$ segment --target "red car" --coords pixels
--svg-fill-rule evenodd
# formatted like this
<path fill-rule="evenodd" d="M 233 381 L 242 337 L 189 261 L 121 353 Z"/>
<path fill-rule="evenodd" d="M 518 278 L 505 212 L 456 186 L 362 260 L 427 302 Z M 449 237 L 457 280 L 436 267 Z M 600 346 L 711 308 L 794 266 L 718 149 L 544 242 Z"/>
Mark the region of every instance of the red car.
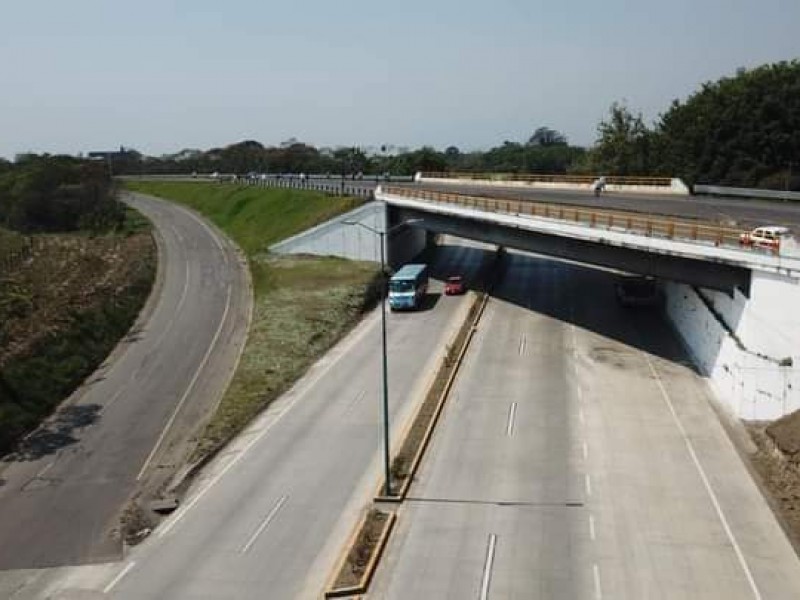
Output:
<path fill-rule="evenodd" d="M 451 276 L 446 280 L 445 287 L 444 291 L 445 295 L 457 295 L 465 293 L 465 288 L 464 281 L 462 276 Z"/>

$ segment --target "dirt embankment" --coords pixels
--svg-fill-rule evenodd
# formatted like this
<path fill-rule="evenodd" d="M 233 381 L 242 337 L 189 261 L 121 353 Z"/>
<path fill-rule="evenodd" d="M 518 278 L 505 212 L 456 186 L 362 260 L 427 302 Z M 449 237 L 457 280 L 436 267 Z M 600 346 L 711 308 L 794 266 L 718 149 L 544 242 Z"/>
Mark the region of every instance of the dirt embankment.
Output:
<path fill-rule="evenodd" d="M 33 429 L 99 365 L 130 328 L 149 294 L 156 271 L 156 249 L 149 231 L 142 230 L 125 235 L 92 236 L 76 234 L 34 236 L 30 241 L 30 252 L 0 272 L 0 452 L 7 452 L 21 436 Z"/>
<path fill-rule="evenodd" d="M 748 429 L 758 449 L 751 457 L 752 462 L 759 474 L 764 485 L 770 494 L 787 527 L 796 548 L 800 551 L 800 411 L 796 411 L 768 425 L 760 424 L 749 424 Z"/>

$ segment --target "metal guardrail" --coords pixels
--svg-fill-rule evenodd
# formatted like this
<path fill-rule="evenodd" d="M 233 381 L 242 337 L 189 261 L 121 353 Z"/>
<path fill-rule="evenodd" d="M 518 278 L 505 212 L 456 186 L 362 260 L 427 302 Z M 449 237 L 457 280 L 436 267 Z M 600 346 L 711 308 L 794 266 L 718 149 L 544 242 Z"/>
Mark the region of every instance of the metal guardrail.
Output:
<path fill-rule="evenodd" d="M 599 175 L 538 174 L 483 173 L 460 172 L 421 172 L 422 178 L 437 179 L 454 179 L 499 181 L 539 183 L 552 183 L 591 184 L 598 179 Z M 641 185 L 671 187 L 672 179 L 668 177 L 611 176 L 604 176 L 608 185 Z"/>
<path fill-rule="evenodd" d="M 440 203 L 450 204 L 492 212 L 548 218 L 588 226 L 593 228 L 614 229 L 651 237 L 711 243 L 716 246 L 733 246 L 740 247 L 741 230 L 695 221 L 656 217 L 639 213 L 582 207 L 573 205 L 546 203 L 523 200 L 513 200 L 490 198 L 409 188 L 383 187 L 382 191 L 388 194 Z"/>
<path fill-rule="evenodd" d="M 800 192 L 796 192 L 776 190 L 757 189 L 704 185 L 697 184 L 692 187 L 695 194 L 700 194 L 754 198 L 758 198 L 778 200 L 800 201 Z"/>

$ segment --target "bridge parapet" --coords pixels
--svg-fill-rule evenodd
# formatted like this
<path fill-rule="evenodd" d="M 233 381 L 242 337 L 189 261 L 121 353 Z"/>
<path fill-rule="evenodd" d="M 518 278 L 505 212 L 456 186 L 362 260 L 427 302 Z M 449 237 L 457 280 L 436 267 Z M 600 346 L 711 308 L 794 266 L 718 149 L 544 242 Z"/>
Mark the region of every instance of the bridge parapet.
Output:
<path fill-rule="evenodd" d="M 389 186 L 376 189 L 376 198 L 407 211 L 429 214 L 428 222 L 436 221 L 442 232 L 474 237 L 463 232 L 496 227 L 496 233 L 507 236 L 511 233 L 524 250 L 548 253 L 543 247 L 556 245 L 555 255 L 591 263 L 613 265 L 599 261 L 612 255 L 621 256 L 615 249 L 638 253 L 635 269 L 629 264 L 629 271 L 682 280 L 672 271 L 657 270 L 672 259 L 686 260 L 699 265 L 708 272 L 720 271 L 722 264 L 744 272 L 753 270 L 772 273 L 793 279 L 800 279 L 800 257 L 777 255 L 739 246 L 739 230 L 702 222 L 677 219 L 645 214 L 548 203 L 501 199 Z M 708 287 L 708 282 L 694 282 Z M 727 289 L 728 281 L 720 289 Z M 747 293 L 745 284 L 741 289 Z"/>
<path fill-rule="evenodd" d="M 420 172 L 415 175 L 415 181 L 445 184 L 462 185 L 473 185 L 483 187 L 514 187 L 575 190 L 591 190 L 599 175 L 544 174 L 477 173 L 465 172 Z M 667 177 L 631 176 L 605 176 L 606 190 L 620 192 L 640 192 L 688 195 L 690 190 L 680 179 Z"/>

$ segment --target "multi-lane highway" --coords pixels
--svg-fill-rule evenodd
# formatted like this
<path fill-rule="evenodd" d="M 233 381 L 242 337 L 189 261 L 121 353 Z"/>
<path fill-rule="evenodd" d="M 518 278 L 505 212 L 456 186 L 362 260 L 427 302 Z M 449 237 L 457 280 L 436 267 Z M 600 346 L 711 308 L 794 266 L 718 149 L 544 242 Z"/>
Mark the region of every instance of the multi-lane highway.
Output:
<path fill-rule="evenodd" d="M 782 224 L 796 227 L 800 226 L 800 204 L 789 202 L 706 196 L 686 196 L 663 194 L 629 193 L 608 192 L 596 198 L 591 191 L 577 191 L 474 186 L 470 185 L 446 185 L 429 182 L 423 182 L 415 185 L 427 190 L 486 196 L 498 198 L 521 199 L 542 202 L 569 204 L 615 210 L 643 212 L 648 214 L 697 219 L 735 227 L 748 228 L 768 224 Z"/>
<path fill-rule="evenodd" d="M 148 540 L 128 554 L 124 561 L 49 582 L 48 592 L 75 593 L 89 589 L 120 599 L 249 598 L 317 598 L 347 536 L 379 485 L 379 453 L 381 434 L 380 321 L 374 312 L 288 392 L 272 406 L 205 472 L 181 507 Z M 394 433 L 403 430 L 415 401 L 420 399 L 450 336 L 463 319 L 467 303 L 465 297 L 440 297 L 441 283 L 437 282 L 427 309 L 417 313 L 391 313 L 388 329 L 390 405 Z M 440 279 L 454 272 L 473 273 L 487 251 L 461 245 L 444 247 L 435 265 L 434 274 Z"/>
<path fill-rule="evenodd" d="M 481 324 L 446 409 L 369 595 L 375 598 L 800 598 L 800 563 L 712 409 L 707 388 L 691 367 L 673 333 L 656 313 L 626 311 L 616 305 L 610 277 L 601 272 L 514 252 Z M 0 594 L 13 599 L 107 597 L 136 600 L 163 598 L 318 598 L 345 540 L 380 481 L 380 321 L 374 312 L 209 466 L 177 512 L 119 562 L 0 581 Z M 141 197 L 132 200 L 159 223 L 163 244 L 183 260 L 167 263 L 163 299 L 154 309 L 153 336 L 146 331 L 79 400 L 101 406 L 101 421 L 81 432 L 80 443 L 38 464 L 11 465 L 12 485 L 1 488 L 0 532 L 18 535 L 53 527 L 55 548 L 72 548 L 94 561 L 119 557 L 105 535 L 113 514 L 108 508 L 70 526 L 47 516 L 40 526 L 22 504 L 22 482 L 30 480 L 40 509 L 100 498 L 102 507 L 123 500 L 125 487 L 159 457 L 164 427 L 194 387 L 214 393 L 226 382 L 225 361 L 207 348 L 235 348 L 230 310 L 242 321 L 245 305 L 231 298 L 247 286 L 213 265 L 236 262 L 206 225 L 184 210 Z M 464 298 L 434 297 L 425 311 L 389 316 L 390 404 L 394 440 L 406 424 L 467 304 Z M 476 270 L 486 250 L 449 242 L 441 250 L 434 269 L 437 277 Z M 186 311 L 195 318 L 208 305 L 211 330 L 181 333 Z M 120 455 L 133 448 L 119 472 L 96 448 Z M 7 516 L 5 498 L 22 517 L 18 526 Z M 153 382 L 173 380 L 174 387 L 161 393 Z M 74 529 L 100 534 L 89 544 Z M 0 555 L 16 561 L 14 549 Z M 107 380 L 109 392 L 95 391 Z"/>
<path fill-rule="evenodd" d="M 0 496 L 0 570 L 82 564 L 121 559 L 122 546 L 116 531 L 120 511 L 138 483 L 158 469 L 165 448 L 176 439 L 186 439 L 187 428 L 198 423 L 218 399 L 224 389 L 246 335 L 250 301 L 246 271 L 231 244 L 192 213 L 173 204 L 142 196 L 131 196 L 126 199 L 155 223 L 160 247 L 160 276 L 154 294 L 134 330 L 109 359 L 39 433 L 25 444 L 25 452 L 8 457 L 2 465 Z M 0 581 L 0 596 L 6 597 L 3 586 Z"/>
<path fill-rule="evenodd" d="M 660 194 L 607 192 L 598 197 L 588 190 L 557 190 L 473 184 L 444 184 L 429 180 L 416 183 L 401 181 L 379 182 L 363 180 L 345 180 L 345 193 L 374 190 L 377 185 L 412 188 L 487 197 L 583 206 L 701 220 L 723 225 L 747 229 L 766 224 L 784 225 L 800 229 L 800 203 L 727 197 L 687 196 Z M 306 183 L 310 186 L 325 186 L 336 191 L 342 179 L 312 179 Z"/>
<path fill-rule="evenodd" d="M 656 312 L 624 310 L 615 303 L 611 276 L 601 272 L 512 252 L 505 276 L 489 305 L 421 469 L 367 598 L 444 598 L 641 599 L 788 599 L 800 597 L 800 562 L 753 481 L 710 404 L 708 388 L 691 367 L 674 334 Z"/>

